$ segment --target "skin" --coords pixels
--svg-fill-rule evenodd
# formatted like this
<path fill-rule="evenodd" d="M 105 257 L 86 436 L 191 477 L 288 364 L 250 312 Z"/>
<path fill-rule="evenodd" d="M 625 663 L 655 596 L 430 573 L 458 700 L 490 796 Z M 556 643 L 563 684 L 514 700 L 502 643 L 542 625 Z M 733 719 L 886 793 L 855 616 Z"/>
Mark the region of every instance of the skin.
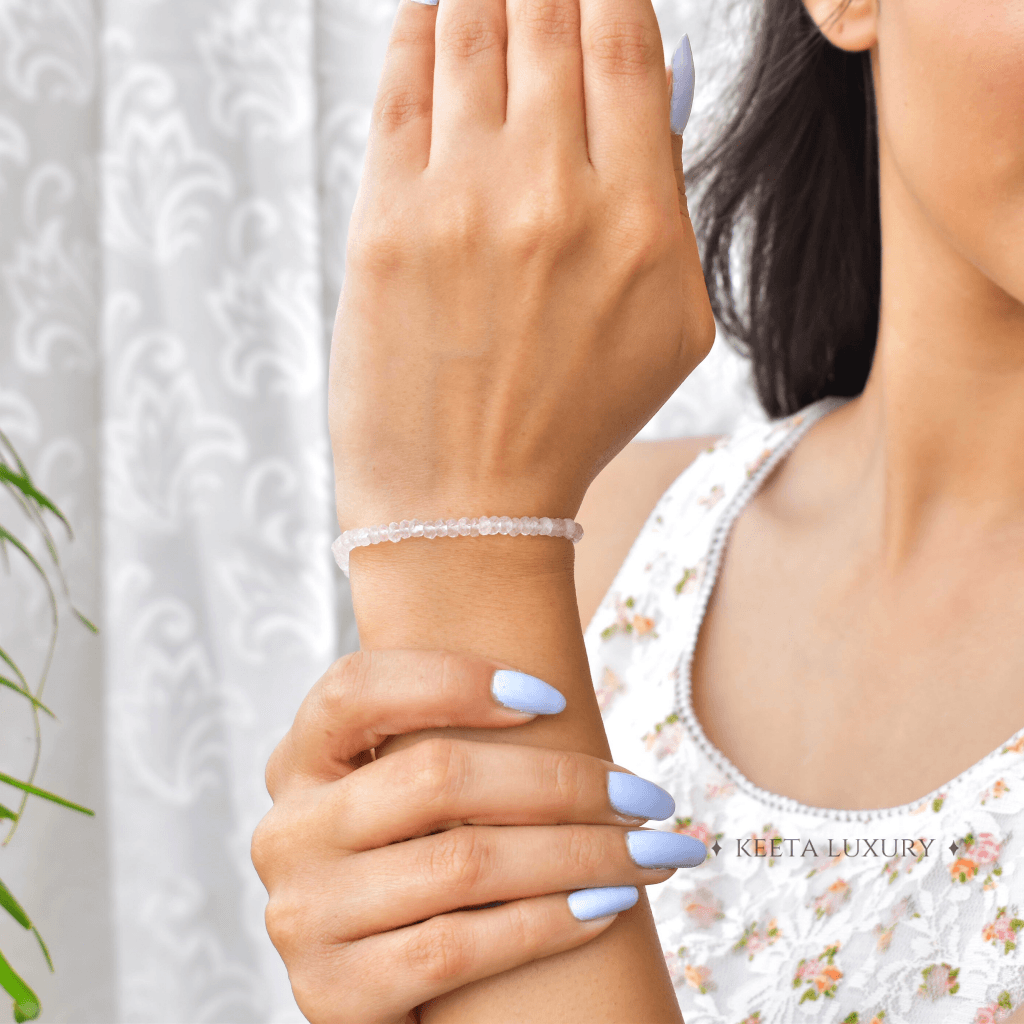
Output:
<path fill-rule="evenodd" d="M 698 644 L 693 686 L 697 716 L 710 739 L 754 782 L 775 792 L 825 807 L 870 808 L 910 802 L 944 783 L 997 747 L 1024 722 L 1021 570 L 1024 557 L 1024 252 L 1024 10 L 999 0 L 978 0 L 968 8 L 951 0 L 852 0 L 825 32 L 836 46 L 871 52 L 880 112 L 884 291 L 877 354 L 865 394 L 814 426 L 737 520 Z M 562 715 L 500 730 L 493 721 L 454 719 L 452 703 L 434 703 L 400 727 L 382 710 L 371 733 L 407 734 L 377 749 L 395 765 L 438 731 L 413 732 L 427 722 L 448 724 L 444 737 L 575 751 L 608 761 L 581 640 L 580 610 L 597 602 L 575 594 L 571 548 L 564 540 L 467 539 L 358 549 L 352 561 L 353 597 L 364 650 L 442 650 L 481 655 L 541 676 L 565 691 L 570 705 Z M 534 919 L 563 950 L 538 961 L 539 933 L 529 943 L 501 927 L 476 944 L 468 973 L 433 976 L 445 997 L 421 1001 L 408 1018 L 432 1022 L 680 1020 L 643 900 L 595 938 L 571 933 L 572 923 L 539 908 Z M 320 805 L 344 783 L 373 798 L 373 778 L 359 756 L 327 769 L 311 799 L 307 763 L 321 764 L 343 728 L 344 714 L 306 729 L 279 760 L 273 778 L 276 816 L 255 843 L 257 864 L 271 893 L 271 932 L 317 1021 L 372 1019 L 339 1012 L 346 997 L 330 968 L 344 961 L 347 991 L 374 966 L 369 940 L 339 941 L 348 857 L 337 841 L 310 846 L 325 818 L 296 812 L 302 799 Z M 574 484 L 548 493 L 565 501 L 558 515 L 575 514 L 580 481 L 608 461 L 615 440 L 594 438 Z M 381 902 L 409 900 L 410 884 L 372 848 Z M 341 468 L 364 483 L 365 523 L 384 519 L 384 498 L 343 460 Z M 350 713 L 373 716 L 377 690 L 399 685 L 382 675 L 363 688 Z M 416 795 L 399 785 L 387 791 L 411 823 Z M 337 879 L 339 901 L 326 911 L 317 873 Z M 684 466 L 692 452 L 665 449 L 662 473 Z M 836 12 L 835 3 L 806 2 L 819 25 Z M 625 452 L 593 484 L 593 493 L 626 465 Z M 834 750 L 857 750 L 857 771 Z M 518 812 L 539 799 L 530 791 Z"/>

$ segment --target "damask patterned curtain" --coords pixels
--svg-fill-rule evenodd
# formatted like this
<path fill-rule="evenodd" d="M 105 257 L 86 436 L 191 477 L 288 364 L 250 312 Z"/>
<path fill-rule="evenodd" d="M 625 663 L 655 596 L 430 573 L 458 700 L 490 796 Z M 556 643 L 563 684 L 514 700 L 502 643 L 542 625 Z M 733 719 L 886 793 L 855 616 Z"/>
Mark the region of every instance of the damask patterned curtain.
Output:
<path fill-rule="evenodd" d="M 45 697 L 60 721 L 44 721 L 38 783 L 97 810 L 94 820 L 33 800 L 11 844 L 0 851 L 0 871 L 48 940 L 57 971 L 50 976 L 31 935 L 0 922 L 0 947 L 42 996 L 46 1022 L 301 1022 L 281 963 L 263 931 L 264 891 L 248 859 L 250 832 L 270 804 L 263 786 L 263 766 L 306 691 L 332 660 L 358 645 L 345 582 L 328 554 L 336 525 L 325 411 L 325 368 L 330 327 L 344 269 L 345 230 L 358 183 L 370 109 L 397 0 L 0 0 L 0 426 L 75 527 L 75 541 L 57 537 L 73 599 L 102 629 L 94 638 L 65 613 Z M 725 431 L 754 410 L 743 365 L 721 345 L 644 432 L 644 437 Z M 45 660 L 49 623 L 45 597 L 23 564 L 12 558 L 11 576 L 0 576 L 0 644 L 37 675 Z M 684 30 L 691 32 L 699 74 L 723 62 L 708 31 L 708 4 L 668 0 L 657 5 L 668 53 Z M 24 776 L 35 752 L 30 719 L 0 692 L 0 771 Z M 712 114 L 699 80 L 694 126 Z"/>

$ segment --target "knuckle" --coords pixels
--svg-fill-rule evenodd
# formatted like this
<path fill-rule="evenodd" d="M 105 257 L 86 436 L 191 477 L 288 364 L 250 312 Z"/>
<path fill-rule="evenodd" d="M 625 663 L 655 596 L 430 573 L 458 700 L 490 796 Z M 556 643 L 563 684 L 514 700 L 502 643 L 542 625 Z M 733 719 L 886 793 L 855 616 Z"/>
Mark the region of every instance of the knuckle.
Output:
<path fill-rule="evenodd" d="M 472 963 L 473 953 L 471 938 L 467 932 L 446 916 L 438 916 L 412 931 L 405 941 L 400 954 L 406 969 L 415 979 L 433 986 L 443 986 L 456 980 L 465 973 Z"/>
<path fill-rule="evenodd" d="M 457 19 L 447 25 L 445 30 L 440 33 L 437 42 L 437 49 L 439 54 L 450 59 L 468 60 L 492 53 L 496 50 L 503 50 L 505 43 L 503 34 L 498 31 L 494 25 L 484 20 L 469 18 Z"/>
<path fill-rule="evenodd" d="M 456 795 L 466 780 L 465 755 L 453 741 L 436 737 L 424 740 L 409 748 L 411 763 L 408 768 L 416 801 L 423 807 L 443 809 Z"/>
<path fill-rule="evenodd" d="M 584 227 L 581 217 L 581 204 L 572 202 L 569 196 L 569 189 L 560 181 L 552 181 L 545 187 L 533 189 L 508 215 L 508 220 L 504 236 L 511 249 L 523 258 L 557 252 L 579 236 Z"/>
<path fill-rule="evenodd" d="M 480 882 L 487 874 L 492 858 L 492 853 L 488 842 L 481 835 L 478 829 L 469 826 L 456 828 L 433 837 L 435 841 L 431 843 L 426 871 L 430 885 L 438 885 L 460 900 L 472 898 Z"/>
<path fill-rule="evenodd" d="M 310 908 L 301 905 L 294 900 L 281 895 L 271 895 L 265 910 L 265 924 L 267 932 L 273 944 L 284 957 L 305 946 L 309 926 Z"/>
<path fill-rule="evenodd" d="M 567 826 L 565 837 L 565 860 L 569 869 L 584 878 L 598 873 L 607 860 L 608 850 L 601 834 L 592 827 L 582 826 Z"/>
<path fill-rule="evenodd" d="M 586 58 L 601 72 L 615 76 L 646 74 L 653 66 L 661 67 L 663 56 L 662 44 L 646 26 L 636 21 L 618 20 L 596 26 L 588 33 L 585 43 Z"/>
<path fill-rule="evenodd" d="M 534 43 L 556 45 L 554 46 L 578 45 L 580 25 L 579 10 L 578 5 L 560 0 L 525 0 L 520 4 L 516 19 L 519 23 L 530 35 Z"/>
<path fill-rule="evenodd" d="M 250 846 L 250 858 L 257 873 L 262 880 L 267 876 L 269 867 L 274 861 L 274 854 L 277 844 L 276 831 L 268 814 L 257 824 L 252 836 Z"/>
<path fill-rule="evenodd" d="M 578 802 L 584 781 L 582 763 L 576 755 L 569 751 L 548 750 L 545 755 L 542 767 L 545 782 L 556 796 L 560 806 L 571 807 Z"/>
<path fill-rule="evenodd" d="M 411 86 L 396 86 L 387 88 L 382 88 L 376 99 L 373 114 L 374 124 L 381 129 L 388 130 L 399 129 L 413 121 L 432 115 L 432 98 L 422 91 Z"/>
<path fill-rule="evenodd" d="M 546 937 L 541 920 L 531 904 L 517 901 L 507 905 L 507 916 L 504 930 L 508 948 L 529 954 L 538 950 L 544 943 Z"/>

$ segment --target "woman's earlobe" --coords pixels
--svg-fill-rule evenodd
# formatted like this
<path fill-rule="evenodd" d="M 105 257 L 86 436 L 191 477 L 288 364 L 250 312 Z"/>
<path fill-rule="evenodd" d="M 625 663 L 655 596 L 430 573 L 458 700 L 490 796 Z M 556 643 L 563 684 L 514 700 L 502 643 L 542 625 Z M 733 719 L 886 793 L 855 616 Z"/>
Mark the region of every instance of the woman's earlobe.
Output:
<path fill-rule="evenodd" d="M 877 20 L 879 8 L 879 0 L 802 0 L 809 15 L 826 38 L 838 48 L 851 52 L 860 52 L 870 49 L 877 40 Z"/>

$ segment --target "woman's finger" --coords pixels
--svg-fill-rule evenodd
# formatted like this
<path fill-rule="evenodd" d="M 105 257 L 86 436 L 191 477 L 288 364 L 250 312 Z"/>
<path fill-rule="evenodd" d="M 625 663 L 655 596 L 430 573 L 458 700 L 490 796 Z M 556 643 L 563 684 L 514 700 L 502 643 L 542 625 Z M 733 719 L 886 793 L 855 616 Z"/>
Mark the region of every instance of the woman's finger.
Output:
<path fill-rule="evenodd" d="M 618 179 L 628 190 L 660 188 L 672 158 L 664 128 L 671 114 L 664 84 L 664 50 L 658 23 L 650 0 L 580 0 L 587 136 L 591 162 L 605 180 Z"/>
<path fill-rule="evenodd" d="M 507 33 L 505 0 L 443 0 L 439 7 L 435 47 L 432 154 L 456 147 L 464 150 L 467 138 L 500 129 L 505 122 L 507 89 L 506 60 Z"/>
<path fill-rule="evenodd" d="M 313 831 L 338 849 L 353 851 L 370 849 L 463 824 L 531 825 L 572 823 L 627 824 L 666 819 L 675 812 L 675 801 L 665 790 L 604 760 L 584 754 L 529 746 L 432 737 L 381 758 L 323 792 L 313 812 L 321 821 Z"/>
<path fill-rule="evenodd" d="M 366 160 L 370 177 L 383 183 L 421 172 L 428 163 L 431 142 L 434 60 L 434 43 L 437 8 L 408 0 L 402 0 L 398 8 L 372 113 Z"/>
<path fill-rule="evenodd" d="M 531 720 L 538 714 L 556 714 L 566 706 L 562 694 L 545 682 L 487 659 L 452 652 L 375 650 L 356 652 L 339 659 L 307 694 L 290 729 L 267 763 L 267 786 L 273 797 L 287 779 L 301 784 L 320 783 L 340 778 L 355 769 L 351 762 L 356 755 L 380 744 L 385 738 L 432 728 L 462 727 L 495 729 L 508 728 Z"/>
<path fill-rule="evenodd" d="M 622 885 L 645 886 L 665 882 L 678 868 L 697 866 L 707 857 L 704 844 L 690 836 L 670 832 L 587 825 L 514 827 L 463 827 L 347 857 L 336 877 L 320 883 L 324 908 L 332 908 L 320 927 L 338 942 L 354 940 L 459 909 L 570 890 Z"/>
<path fill-rule="evenodd" d="M 602 915 L 583 922 L 574 916 L 565 893 L 515 901 L 499 907 L 440 915 L 418 924 L 338 947 L 320 963 L 307 958 L 301 969 L 320 978 L 320 987 L 308 986 L 317 994 L 308 1001 L 300 997 L 300 1008 L 309 1019 L 340 1021 L 385 1021 L 403 1018 L 410 1008 L 472 982 L 504 972 L 533 961 L 580 946 L 605 930 L 614 920 L 613 914 L 635 904 L 639 894 L 635 888 L 628 887 L 603 895 L 604 907 L 595 902 L 594 910 Z M 322 986 L 324 976 L 338 979 L 334 986 Z M 293 987 L 302 992 L 302 979 L 293 977 Z"/>
<path fill-rule="evenodd" d="M 508 52 L 507 59 L 508 93 L 506 121 L 510 129 L 528 142 L 535 152 L 556 150 L 577 161 L 586 159 L 586 126 L 584 113 L 583 62 L 581 46 L 579 0 L 508 0 Z"/>

